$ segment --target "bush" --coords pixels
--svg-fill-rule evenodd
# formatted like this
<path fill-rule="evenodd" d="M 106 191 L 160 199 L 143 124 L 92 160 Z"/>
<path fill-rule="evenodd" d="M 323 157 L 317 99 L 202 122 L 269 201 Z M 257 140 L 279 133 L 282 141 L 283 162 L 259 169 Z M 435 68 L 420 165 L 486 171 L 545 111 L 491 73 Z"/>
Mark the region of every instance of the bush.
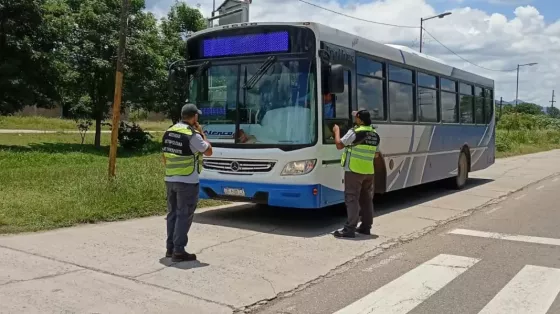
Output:
<path fill-rule="evenodd" d="M 497 132 L 496 135 L 496 150 L 499 152 L 506 152 L 511 151 L 513 147 L 512 142 L 504 132 Z"/>
<path fill-rule="evenodd" d="M 134 122 L 135 123 L 139 121 L 146 120 L 148 119 L 148 112 L 142 109 L 132 109 L 130 113 L 130 121 Z"/>
<path fill-rule="evenodd" d="M 120 146 L 126 150 L 133 151 L 147 151 L 152 143 L 153 136 L 149 133 L 143 130 L 139 125 L 135 123 L 129 124 L 125 122 L 121 122 L 119 127 L 118 134 L 118 139 Z"/>

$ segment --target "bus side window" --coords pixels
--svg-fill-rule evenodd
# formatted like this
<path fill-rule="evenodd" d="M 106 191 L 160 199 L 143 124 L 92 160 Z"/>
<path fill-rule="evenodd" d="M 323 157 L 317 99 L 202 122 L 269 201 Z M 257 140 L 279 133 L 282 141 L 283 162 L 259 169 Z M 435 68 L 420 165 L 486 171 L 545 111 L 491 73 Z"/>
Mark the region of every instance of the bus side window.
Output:
<path fill-rule="evenodd" d="M 344 73 L 345 88 L 343 93 L 337 95 L 331 94 L 326 94 L 322 95 L 323 121 L 323 142 L 327 144 L 334 144 L 334 136 L 332 129 L 335 124 L 339 125 L 342 137 L 349 128 L 350 114 L 351 92 L 350 94 L 351 89 L 350 72 L 345 70 Z"/>

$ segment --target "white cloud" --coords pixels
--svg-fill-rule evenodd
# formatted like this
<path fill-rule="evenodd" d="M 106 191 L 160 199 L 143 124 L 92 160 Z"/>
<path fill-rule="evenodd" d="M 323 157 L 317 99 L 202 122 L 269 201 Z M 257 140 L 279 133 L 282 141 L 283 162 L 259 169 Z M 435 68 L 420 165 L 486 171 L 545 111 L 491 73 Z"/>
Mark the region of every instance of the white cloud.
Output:
<path fill-rule="evenodd" d="M 512 5 L 525 5 L 529 4 L 533 2 L 533 0 L 489 0 L 489 3 L 493 4 Z"/>
<path fill-rule="evenodd" d="M 466 59 L 487 68 L 498 69 L 515 69 L 518 63 L 539 62 L 537 66 L 521 68 L 518 98 L 544 105 L 550 105 L 551 89 L 560 90 L 560 73 L 560 21 L 547 25 L 542 15 L 535 7 L 528 5 L 519 7 L 514 12 L 515 16 L 512 20 L 499 13 L 485 12 L 479 9 L 468 7 L 458 7 L 452 10 L 453 14 L 442 19 L 433 19 L 425 22 L 425 28 L 448 47 Z M 391 43 L 412 46 L 418 50 L 419 30 L 381 26 L 355 20 L 313 7 L 295 0 L 255 0 L 251 6 L 251 21 L 311 21 L 318 22 L 383 43 Z M 333 0 L 307 0 L 327 8 L 360 18 L 394 24 L 419 26 L 420 17 L 430 16 L 439 13 L 424 0 L 373 0 L 345 5 Z M 492 78 L 496 83 L 496 97 L 511 100 L 515 98 L 516 78 L 516 71 L 506 73 L 488 71 L 475 67 L 455 56 L 425 34 L 424 52 L 439 58 L 454 66 Z M 147 3 L 152 12 L 163 15 L 175 0 L 152 0 Z M 200 9 L 205 16 L 209 16 L 212 6 L 212 0 L 187 0 L 186 3 L 193 6 L 200 3 Z M 221 4 L 222 0 L 217 0 L 217 5 Z"/>

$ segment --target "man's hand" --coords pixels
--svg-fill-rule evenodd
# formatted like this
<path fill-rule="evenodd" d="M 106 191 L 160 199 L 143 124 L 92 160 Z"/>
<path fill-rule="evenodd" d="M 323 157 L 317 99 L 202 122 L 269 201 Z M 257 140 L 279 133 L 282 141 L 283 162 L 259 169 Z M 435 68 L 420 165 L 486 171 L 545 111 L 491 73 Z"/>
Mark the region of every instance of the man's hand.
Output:
<path fill-rule="evenodd" d="M 197 131 L 202 134 L 203 134 L 203 131 L 201 125 L 197 122 L 195 122 L 194 126 Z"/>
<path fill-rule="evenodd" d="M 340 134 L 340 130 L 339 126 L 335 124 L 333 127 L 334 138 L 336 147 L 340 150 L 344 148 L 344 144 L 341 141 Z"/>
<path fill-rule="evenodd" d="M 340 129 L 338 125 L 336 123 L 333 127 L 333 133 L 336 134 L 340 134 Z"/>

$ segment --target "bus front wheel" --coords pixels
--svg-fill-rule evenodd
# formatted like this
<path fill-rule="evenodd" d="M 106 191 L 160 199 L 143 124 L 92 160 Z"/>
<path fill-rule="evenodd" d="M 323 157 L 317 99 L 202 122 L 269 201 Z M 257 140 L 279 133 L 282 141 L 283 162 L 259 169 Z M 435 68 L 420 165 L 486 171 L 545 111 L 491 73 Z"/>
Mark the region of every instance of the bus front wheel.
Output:
<path fill-rule="evenodd" d="M 459 154 L 458 165 L 457 174 L 454 178 L 450 178 L 450 184 L 453 189 L 461 189 L 465 186 L 468 179 L 469 166 L 468 165 L 468 159 L 465 151 L 464 150 Z"/>

